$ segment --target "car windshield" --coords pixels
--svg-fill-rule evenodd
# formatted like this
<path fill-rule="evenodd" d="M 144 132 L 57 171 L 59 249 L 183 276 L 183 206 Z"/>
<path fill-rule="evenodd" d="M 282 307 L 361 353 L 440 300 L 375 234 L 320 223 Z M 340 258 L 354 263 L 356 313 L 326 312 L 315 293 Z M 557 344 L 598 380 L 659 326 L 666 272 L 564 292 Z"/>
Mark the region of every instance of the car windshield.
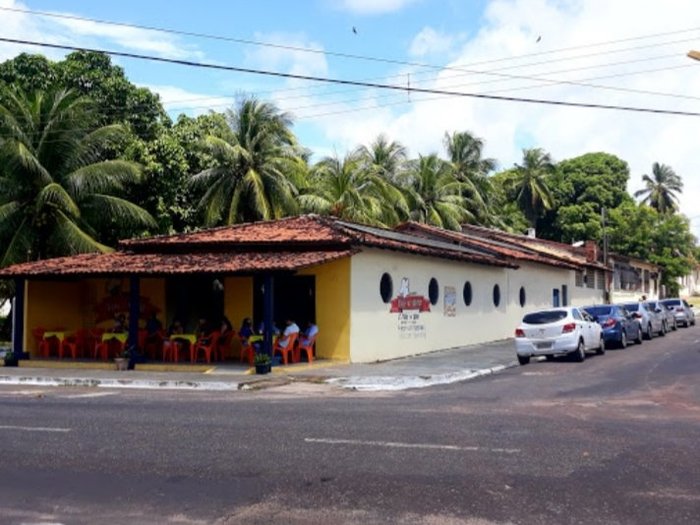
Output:
<path fill-rule="evenodd" d="M 679 306 L 681 303 L 681 301 L 677 299 L 670 299 L 662 301 L 662 304 L 669 306 Z"/>
<path fill-rule="evenodd" d="M 631 312 L 635 312 L 639 310 L 639 306 L 638 303 L 629 303 L 631 304 L 627 304 L 623 305 L 627 310 Z"/>
<path fill-rule="evenodd" d="M 567 317 L 567 310 L 550 310 L 546 311 L 537 312 L 525 315 L 523 319 L 523 323 L 530 324 L 543 324 L 556 322 L 561 320 Z"/>
<path fill-rule="evenodd" d="M 585 307 L 585 311 L 594 316 L 598 316 L 611 315 L 612 311 L 612 307 L 608 306 L 597 306 L 595 307 Z"/>
<path fill-rule="evenodd" d="M 656 302 L 648 302 L 647 305 L 652 309 L 656 309 L 657 307 L 657 306 Z"/>

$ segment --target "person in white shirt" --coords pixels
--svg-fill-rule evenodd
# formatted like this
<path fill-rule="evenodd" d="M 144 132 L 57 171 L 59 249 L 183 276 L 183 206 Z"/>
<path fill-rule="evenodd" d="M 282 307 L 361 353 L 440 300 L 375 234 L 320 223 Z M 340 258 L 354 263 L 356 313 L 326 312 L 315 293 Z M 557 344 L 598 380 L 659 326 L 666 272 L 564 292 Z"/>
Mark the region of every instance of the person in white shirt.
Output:
<path fill-rule="evenodd" d="M 279 347 L 286 348 L 289 342 L 289 336 L 294 333 L 299 334 L 300 330 L 297 324 L 293 320 L 289 319 L 286 322 L 286 326 L 282 336 L 278 342 Z"/>
<path fill-rule="evenodd" d="M 307 328 L 300 340 L 301 344 L 305 346 L 309 345 L 318 332 L 318 327 L 313 321 L 309 321 Z"/>

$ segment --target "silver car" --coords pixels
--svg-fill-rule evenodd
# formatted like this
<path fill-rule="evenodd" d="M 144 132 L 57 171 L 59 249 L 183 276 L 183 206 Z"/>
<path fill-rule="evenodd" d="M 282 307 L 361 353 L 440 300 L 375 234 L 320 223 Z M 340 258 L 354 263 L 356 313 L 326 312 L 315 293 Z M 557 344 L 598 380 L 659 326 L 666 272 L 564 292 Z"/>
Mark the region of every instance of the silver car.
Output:
<path fill-rule="evenodd" d="M 659 302 L 672 311 L 675 317 L 677 324 L 686 327 L 691 325 L 695 325 L 695 317 L 693 309 L 685 300 L 678 298 L 672 298 L 668 299 L 665 299 Z"/>
<path fill-rule="evenodd" d="M 646 302 L 635 302 L 633 303 L 623 303 L 622 305 L 631 313 L 633 317 L 637 319 L 640 324 L 645 339 L 652 339 L 654 334 L 665 335 L 664 324 L 663 319 L 661 315 L 650 309 Z"/>
<path fill-rule="evenodd" d="M 677 330 L 677 323 L 676 318 L 673 312 L 666 306 L 660 301 L 647 301 L 648 307 L 662 316 L 665 326 L 665 331 L 667 332 L 673 330 L 673 331 Z"/>

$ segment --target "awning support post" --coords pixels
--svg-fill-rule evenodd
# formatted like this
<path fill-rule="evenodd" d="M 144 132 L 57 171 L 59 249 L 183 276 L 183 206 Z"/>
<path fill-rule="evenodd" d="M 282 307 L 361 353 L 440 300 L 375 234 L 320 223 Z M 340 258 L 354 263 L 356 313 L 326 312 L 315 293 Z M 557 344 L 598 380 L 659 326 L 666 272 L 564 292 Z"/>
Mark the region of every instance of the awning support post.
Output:
<path fill-rule="evenodd" d="M 263 278 L 263 321 L 264 325 L 263 344 L 263 351 L 272 358 L 273 346 L 274 303 L 274 276 L 270 273 L 266 273 Z"/>
<path fill-rule="evenodd" d="M 138 276 L 131 276 L 130 281 L 129 310 L 128 337 L 128 347 L 131 351 L 129 355 L 129 363 L 128 368 L 133 370 L 137 357 L 140 308 L 140 280 Z"/>
<path fill-rule="evenodd" d="M 24 321 L 25 293 L 25 279 L 21 278 L 15 278 L 15 294 L 12 307 L 12 345 L 13 353 L 20 359 L 24 359 L 28 357 L 24 351 Z"/>

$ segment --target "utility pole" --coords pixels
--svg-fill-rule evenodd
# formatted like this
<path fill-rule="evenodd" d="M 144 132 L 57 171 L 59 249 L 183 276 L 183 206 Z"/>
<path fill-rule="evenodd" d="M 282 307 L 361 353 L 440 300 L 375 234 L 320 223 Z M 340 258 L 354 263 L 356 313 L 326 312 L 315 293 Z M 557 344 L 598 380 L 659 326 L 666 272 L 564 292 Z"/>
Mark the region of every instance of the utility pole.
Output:
<path fill-rule="evenodd" d="M 601 214 L 603 245 L 603 263 L 606 269 L 608 269 L 608 241 L 606 223 L 606 208 L 602 206 L 601 210 Z M 609 272 L 606 271 L 604 282 L 605 283 L 604 290 L 604 296 L 606 301 L 610 304 L 610 289 L 608 276 Z"/>

